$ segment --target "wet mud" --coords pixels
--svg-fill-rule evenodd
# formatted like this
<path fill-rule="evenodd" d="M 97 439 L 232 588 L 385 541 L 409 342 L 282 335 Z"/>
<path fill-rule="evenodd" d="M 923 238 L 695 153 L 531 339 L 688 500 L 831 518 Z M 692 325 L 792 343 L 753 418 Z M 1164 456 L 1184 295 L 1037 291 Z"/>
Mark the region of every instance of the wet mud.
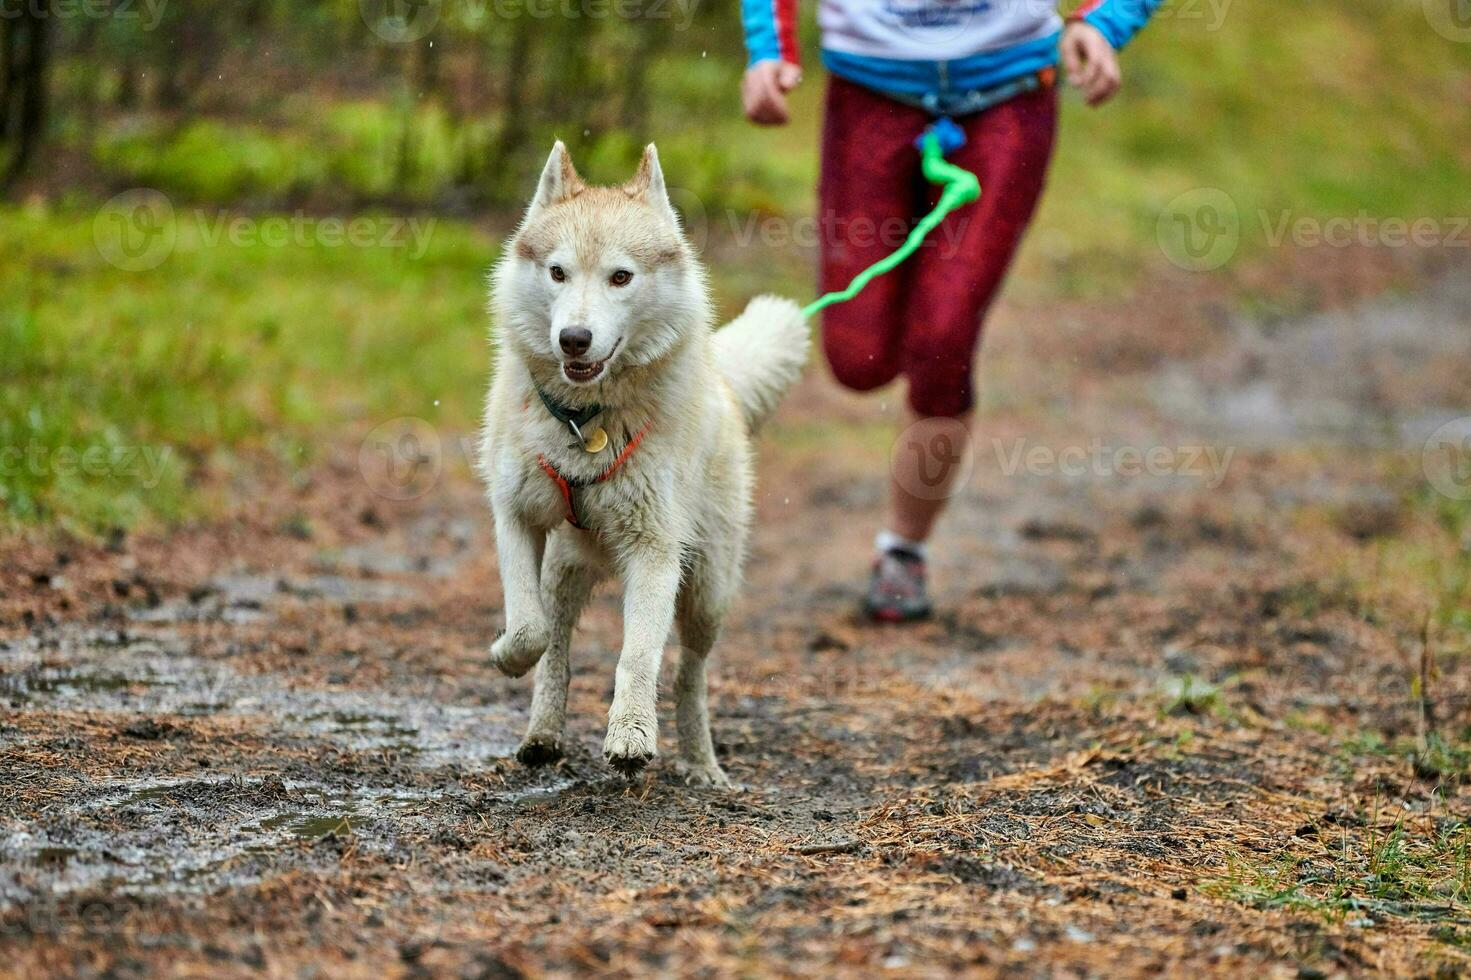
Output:
<path fill-rule="evenodd" d="M 310 530 L 268 508 L 164 537 L 91 545 L 17 544 L 8 558 L 0 647 L 0 973 L 15 975 L 511 976 L 593 972 L 623 975 L 1249 972 L 1293 976 L 1463 969 L 1471 908 L 1463 894 L 1392 902 L 1343 917 L 1253 897 L 1242 868 L 1299 862 L 1302 876 L 1382 826 L 1389 807 L 1414 827 L 1465 828 L 1471 800 L 1460 783 L 1420 779 L 1394 754 L 1345 755 L 1343 733 L 1411 734 L 1416 700 L 1404 653 L 1419 624 L 1392 611 L 1368 618 L 1342 583 L 1342 566 L 1397 532 L 1427 427 L 1471 410 L 1471 392 L 1439 365 L 1471 362 L 1471 276 L 1435 279 L 1417 299 L 1381 300 L 1289 322 L 1202 326 L 1200 348 L 1123 375 L 1083 372 L 1055 404 L 995 406 L 934 556 L 937 619 L 904 630 L 868 627 L 853 615 L 883 490 L 897 394 L 860 401 L 809 378 L 761 445 L 761 493 L 747 587 L 719 644 L 711 689 L 716 748 L 738 791 L 685 787 L 664 758 L 634 782 L 607 771 L 598 753 L 621 629 L 616 593 L 595 600 L 575 638 L 567 759 L 541 771 L 515 764 L 530 683 L 499 678 L 485 660 L 501 607 L 487 517 L 472 480 L 451 470 L 433 492 L 408 502 L 376 498 L 349 464 L 327 462 L 286 505 Z M 1225 474 L 1005 469 L 1013 439 L 1054 450 L 1091 444 L 1233 449 Z M 1013 322 L 987 365 L 984 384 L 1039 388 L 1052 369 Z M 1471 719 L 1471 681 L 1448 669 L 1436 694 L 1441 719 Z M 822 441 L 806 435 L 814 410 L 838 420 Z M 661 751 L 674 741 L 665 683 Z"/>

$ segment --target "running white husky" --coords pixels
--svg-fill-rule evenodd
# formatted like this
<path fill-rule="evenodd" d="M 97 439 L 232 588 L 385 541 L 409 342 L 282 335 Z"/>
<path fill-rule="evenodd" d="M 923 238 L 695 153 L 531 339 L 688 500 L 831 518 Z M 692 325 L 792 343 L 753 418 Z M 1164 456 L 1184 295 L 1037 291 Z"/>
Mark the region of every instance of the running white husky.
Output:
<path fill-rule="evenodd" d="M 530 723 L 517 758 L 534 767 L 560 758 L 569 670 L 570 635 L 593 587 L 611 572 L 625 583 L 624 633 L 603 752 L 609 763 L 626 775 L 640 771 L 656 754 L 656 699 L 661 657 L 671 625 L 677 623 L 682 650 L 675 687 L 680 769 L 692 783 L 728 785 L 713 752 L 706 707 L 706 659 L 740 581 L 751 510 L 752 464 L 749 436 L 799 374 L 810 342 L 799 308 L 790 301 L 761 296 L 732 324 L 714 333 L 705 272 L 679 227 L 653 145 L 647 148 L 636 176 L 622 188 L 585 186 L 559 141 L 546 164 L 534 199 L 492 275 L 492 305 L 499 340 L 496 368 L 487 403 L 479 463 L 492 506 L 506 609 L 506 630 L 490 648 L 495 666 L 514 677 L 537 665 Z"/>

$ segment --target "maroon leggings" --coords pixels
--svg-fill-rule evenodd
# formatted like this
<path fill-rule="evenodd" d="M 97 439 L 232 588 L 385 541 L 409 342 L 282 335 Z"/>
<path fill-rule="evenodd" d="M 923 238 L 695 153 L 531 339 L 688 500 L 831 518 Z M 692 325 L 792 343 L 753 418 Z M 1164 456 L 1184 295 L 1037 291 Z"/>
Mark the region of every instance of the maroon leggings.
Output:
<path fill-rule="evenodd" d="M 973 405 L 972 366 L 985 312 L 997 291 L 1041 192 L 1056 128 L 1056 92 L 1048 86 L 958 120 L 968 141 L 947 159 L 979 175 L 982 199 L 950 214 L 909 262 L 876 279 L 852 301 L 827 308 L 823 316 L 823 344 L 836 379 L 850 388 L 870 391 L 904 374 L 909 382 L 909 404 L 921 416 L 960 416 Z M 931 120 L 926 113 L 834 76 L 827 91 L 820 181 L 821 291 L 844 289 L 855 275 L 899 246 L 917 220 L 938 200 L 938 191 L 924 180 L 914 140 Z"/>

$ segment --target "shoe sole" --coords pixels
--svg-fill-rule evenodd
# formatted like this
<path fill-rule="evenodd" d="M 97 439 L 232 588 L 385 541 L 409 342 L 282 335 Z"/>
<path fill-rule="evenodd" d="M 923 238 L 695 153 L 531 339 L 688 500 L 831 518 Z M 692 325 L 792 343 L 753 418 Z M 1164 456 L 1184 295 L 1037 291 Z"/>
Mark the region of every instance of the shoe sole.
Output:
<path fill-rule="evenodd" d="M 932 607 L 927 605 L 921 608 L 913 610 L 906 610 L 888 606 L 879 607 L 864 603 L 862 610 L 863 614 L 870 620 L 878 623 L 889 624 L 901 624 L 921 621 L 929 619 L 932 615 Z"/>

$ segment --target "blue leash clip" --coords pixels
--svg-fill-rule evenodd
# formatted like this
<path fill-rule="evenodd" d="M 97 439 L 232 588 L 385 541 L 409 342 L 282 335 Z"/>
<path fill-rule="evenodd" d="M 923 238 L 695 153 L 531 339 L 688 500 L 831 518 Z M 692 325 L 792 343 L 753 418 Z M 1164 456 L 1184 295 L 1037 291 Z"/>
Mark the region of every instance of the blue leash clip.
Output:
<path fill-rule="evenodd" d="M 919 137 L 914 140 L 914 146 L 922 151 L 926 135 L 932 133 L 936 136 L 943 154 L 948 154 L 964 145 L 967 139 L 964 132 L 949 116 L 943 116 L 935 120 Z"/>

